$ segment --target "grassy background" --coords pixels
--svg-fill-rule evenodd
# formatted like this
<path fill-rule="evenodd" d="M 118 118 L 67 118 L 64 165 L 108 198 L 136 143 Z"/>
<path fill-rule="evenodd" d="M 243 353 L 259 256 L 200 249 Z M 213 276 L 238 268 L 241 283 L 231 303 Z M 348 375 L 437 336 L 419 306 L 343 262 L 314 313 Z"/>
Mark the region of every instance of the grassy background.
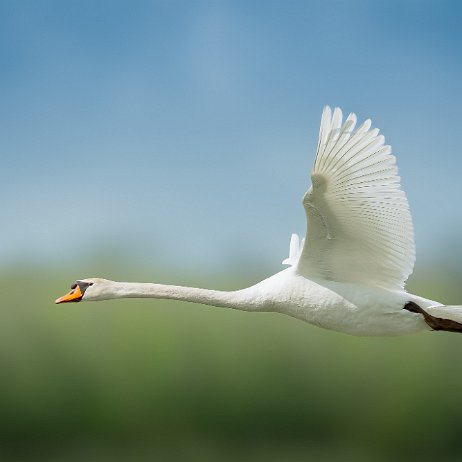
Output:
<path fill-rule="evenodd" d="M 296 320 L 276 314 L 253 314 L 175 302 L 133 300 L 55 306 L 52 300 L 66 291 L 72 279 L 68 270 L 57 272 L 19 268 L 1 275 L 0 380 L 0 460 L 154 460 L 324 460 L 328 461 L 363 460 L 458 460 L 462 416 L 462 368 L 460 364 L 461 336 L 448 333 L 425 333 L 407 337 L 375 339 L 357 338 L 318 329 Z M 416 273 L 409 289 L 451 304 L 462 300 L 462 292 L 455 273 L 443 267 L 440 274 Z M 189 284 L 207 285 L 201 280 L 131 270 L 132 279 Z M 232 288 L 250 284 L 265 274 L 257 273 L 236 279 L 221 274 L 208 284 L 217 288 Z M 118 276 L 109 266 L 99 275 Z"/>

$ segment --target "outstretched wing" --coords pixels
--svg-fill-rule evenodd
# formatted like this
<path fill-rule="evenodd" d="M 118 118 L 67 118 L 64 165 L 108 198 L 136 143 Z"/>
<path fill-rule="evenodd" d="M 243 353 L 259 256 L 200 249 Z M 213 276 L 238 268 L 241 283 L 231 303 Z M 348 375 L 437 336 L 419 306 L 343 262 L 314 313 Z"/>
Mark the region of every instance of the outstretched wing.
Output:
<path fill-rule="evenodd" d="M 350 114 L 342 126 L 342 111 L 337 107 L 332 114 L 330 107 L 325 107 L 322 116 L 316 157 L 311 176 L 312 185 L 305 195 L 303 200 L 308 222 L 308 232 L 298 266 L 298 271 L 303 275 L 338 281 L 371 284 L 393 289 L 403 288 L 406 280 L 412 272 L 415 260 L 415 251 L 412 221 L 405 193 L 401 189 L 395 159 L 391 152 L 391 147 L 384 144 L 384 137 L 378 135 L 379 129 L 371 129 L 371 121 L 367 120 L 356 130 L 356 115 Z"/>

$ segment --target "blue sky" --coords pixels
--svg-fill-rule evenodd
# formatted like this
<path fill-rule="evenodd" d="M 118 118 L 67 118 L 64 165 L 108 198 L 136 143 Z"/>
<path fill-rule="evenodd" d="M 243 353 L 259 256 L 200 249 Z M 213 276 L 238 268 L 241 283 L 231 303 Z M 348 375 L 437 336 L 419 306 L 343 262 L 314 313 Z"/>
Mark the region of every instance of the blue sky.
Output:
<path fill-rule="evenodd" d="M 359 120 L 370 117 L 393 147 L 415 221 L 418 262 L 430 257 L 452 242 L 462 254 L 458 240 L 462 227 L 461 184 L 462 150 L 460 131 L 462 93 L 460 3 L 445 1 L 194 1 L 0 1 L 0 124 L 2 220 L 0 258 L 3 266 L 19 261 L 34 261 L 53 266 L 91 258 L 104 248 L 141 262 L 182 268 L 223 269 L 238 262 L 275 267 L 287 256 L 290 233 L 306 231 L 301 198 L 308 185 L 322 107 L 327 104 L 358 113 Z"/>

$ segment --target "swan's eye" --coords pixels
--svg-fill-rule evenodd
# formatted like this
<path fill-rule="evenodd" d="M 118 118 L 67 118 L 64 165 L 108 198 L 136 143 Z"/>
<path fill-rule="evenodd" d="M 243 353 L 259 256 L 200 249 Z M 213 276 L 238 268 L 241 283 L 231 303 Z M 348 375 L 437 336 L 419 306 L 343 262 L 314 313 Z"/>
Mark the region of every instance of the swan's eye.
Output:
<path fill-rule="evenodd" d="M 95 284 L 94 283 L 92 282 L 87 285 L 91 286 Z"/>

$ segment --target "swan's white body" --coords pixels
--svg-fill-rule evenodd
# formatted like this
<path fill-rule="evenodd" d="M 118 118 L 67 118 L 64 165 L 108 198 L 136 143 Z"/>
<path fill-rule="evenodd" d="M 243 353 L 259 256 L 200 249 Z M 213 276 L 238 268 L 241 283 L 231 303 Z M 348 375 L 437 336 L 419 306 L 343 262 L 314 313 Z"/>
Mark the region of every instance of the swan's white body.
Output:
<path fill-rule="evenodd" d="M 412 221 L 406 197 L 401 189 L 394 156 L 377 129 L 370 129 L 370 119 L 355 130 L 356 117 L 351 113 L 342 125 L 342 113 L 337 107 L 332 115 L 330 108 L 326 107 L 323 113 L 316 157 L 312 173 L 312 186 L 305 195 L 303 201 L 309 224 L 307 236 L 301 243 L 297 235 L 292 235 L 289 256 L 283 263 L 291 266 L 249 288 L 228 292 L 160 284 L 117 282 L 100 279 L 85 279 L 78 281 L 71 292 L 57 301 L 101 300 L 117 298 L 158 298 L 182 300 L 248 311 L 277 312 L 289 315 L 317 326 L 354 335 L 377 336 L 403 335 L 433 328 L 462 331 L 462 307 L 446 307 L 436 302 L 407 293 L 404 288 L 405 282 L 413 270 L 415 255 Z M 411 302 L 424 313 L 403 309 Z M 450 328 L 440 327 L 439 321 L 451 323 Z M 428 322 L 429 317 L 435 320 L 433 324 Z"/>

